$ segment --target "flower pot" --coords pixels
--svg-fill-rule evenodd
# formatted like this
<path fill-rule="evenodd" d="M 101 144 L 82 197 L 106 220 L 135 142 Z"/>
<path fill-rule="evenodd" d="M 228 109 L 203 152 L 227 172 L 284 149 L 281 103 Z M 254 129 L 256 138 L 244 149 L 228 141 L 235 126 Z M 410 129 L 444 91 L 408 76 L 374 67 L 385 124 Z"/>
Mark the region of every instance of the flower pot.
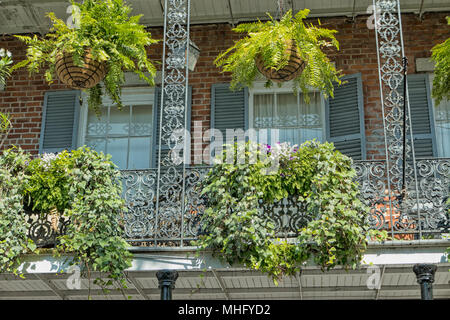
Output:
<path fill-rule="evenodd" d="M 281 82 L 289 81 L 295 78 L 300 75 L 303 70 L 305 66 L 305 62 L 299 56 L 295 42 L 295 40 L 290 40 L 286 49 L 285 52 L 289 57 L 287 65 L 279 70 L 275 70 L 274 68 L 267 68 L 264 66 L 264 62 L 261 56 L 258 56 L 255 60 L 256 65 L 258 69 L 266 78 L 278 83 Z"/>
<path fill-rule="evenodd" d="M 56 73 L 61 82 L 75 89 L 88 89 L 93 87 L 103 80 L 107 72 L 106 63 L 104 62 L 101 63 L 93 59 L 90 50 L 85 50 L 84 63 L 81 67 L 74 64 L 72 54 L 63 53 L 57 55 L 55 66 Z"/>

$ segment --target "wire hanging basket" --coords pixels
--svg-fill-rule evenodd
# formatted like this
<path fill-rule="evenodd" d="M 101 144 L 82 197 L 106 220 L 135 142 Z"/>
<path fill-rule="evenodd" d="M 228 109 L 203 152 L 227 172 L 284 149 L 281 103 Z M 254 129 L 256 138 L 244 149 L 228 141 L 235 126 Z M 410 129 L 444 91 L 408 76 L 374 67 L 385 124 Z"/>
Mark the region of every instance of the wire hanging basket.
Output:
<path fill-rule="evenodd" d="M 74 89 L 88 89 L 93 87 L 103 80 L 107 72 L 106 62 L 99 62 L 93 59 L 92 55 L 89 50 L 86 50 L 83 59 L 83 64 L 81 67 L 75 64 L 73 58 L 72 54 L 63 53 L 58 55 L 56 61 L 55 66 L 56 74 L 60 80 L 60 81 Z"/>
<path fill-rule="evenodd" d="M 290 40 L 286 49 L 285 54 L 289 56 L 288 63 L 284 67 L 277 70 L 273 68 L 266 68 L 263 60 L 261 56 L 257 56 L 255 60 L 256 65 L 261 74 L 267 78 L 277 83 L 293 80 L 301 74 L 305 67 L 305 62 L 300 56 L 297 50 L 295 40 Z"/>

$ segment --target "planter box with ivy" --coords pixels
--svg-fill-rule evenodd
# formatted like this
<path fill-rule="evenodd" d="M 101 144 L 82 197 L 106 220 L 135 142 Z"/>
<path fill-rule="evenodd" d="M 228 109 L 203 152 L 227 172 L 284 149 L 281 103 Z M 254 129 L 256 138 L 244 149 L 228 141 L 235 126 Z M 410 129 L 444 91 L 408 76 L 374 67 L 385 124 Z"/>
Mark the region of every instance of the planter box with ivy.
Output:
<path fill-rule="evenodd" d="M 207 195 L 208 204 L 201 222 L 203 233 L 197 243 L 201 251 L 207 249 L 228 263 L 233 264 L 237 263 L 268 273 L 275 281 L 285 275 L 295 274 L 307 260 L 313 259 L 322 269 L 329 269 L 339 265 L 347 268 L 356 267 L 359 263 L 370 239 L 386 239 L 386 231 L 371 230 L 368 222 L 369 210 L 358 198 L 359 188 L 353 179 L 357 173 L 351 168 L 352 160 L 335 149 L 332 144 L 309 141 L 297 148 L 286 144 L 267 147 L 251 143 L 236 145 L 234 149 L 225 149 L 223 156 L 224 161 L 215 164 L 205 180 L 203 194 Z M 308 223 L 298 230 L 298 236 L 294 242 L 287 239 L 277 239 L 275 224 L 268 216 L 259 210 L 261 200 L 265 204 L 293 196 L 301 205 L 308 217 Z M 269 170 L 278 160 L 280 165 L 274 170 Z"/>
<path fill-rule="evenodd" d="M 0 272 L 17 272 L 22 254 L 37 252 L 36 244 L 28 237 L 29 224 L 24 207 L 32 205 L 32 209 L 45 216 L 53 212 L 63 215 L 69 220 L 64 233 L 57 237 L 58 245 L 54 251 L 55 256 L 69 253 L 74 257 L 71 263 L 82 267 L 86 272 L 95 271 L 107 274 L 110 282 L 118 282 L 124 286 L 125 282 L 124 270 L 131 266 L 132 255 L 128 250 L 128 244 L 122 237 L 123 231 L 119 220 L 126 208 L 124 201 L 121 197 L 122 191 L 120 172 L 107 156 L 87 148 L 80 148 L 71 152 L 64 151 L 56 156 L 31 159 L 29 155 L 18 149 L 13 148 L 5 151 L 0 157 L 0 238 Z"/>

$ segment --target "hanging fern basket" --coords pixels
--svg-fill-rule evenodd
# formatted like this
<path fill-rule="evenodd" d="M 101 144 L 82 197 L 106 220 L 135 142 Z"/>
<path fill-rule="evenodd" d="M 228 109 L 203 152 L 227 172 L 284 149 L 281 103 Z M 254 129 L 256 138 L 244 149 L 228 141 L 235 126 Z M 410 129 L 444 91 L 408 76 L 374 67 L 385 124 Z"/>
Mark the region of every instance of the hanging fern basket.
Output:
<path fill-rule="evenodd" d="M 55 66 L 56 73 L 60 81 L 74 89 L 88 89 L 93 87 L 103 80 L 107 72 L 106 64 L 105 62 L 101 63 L 93 59 L 93 58 L 89 50 L 87 50 L 83 58 L 83 64 L 81 67 L 75 64 L 72 55 L 66 53 L 57 55 Z"/>
<path fill-rule="evenodd" d="M 289 57 L 287 65 L 277 70 L 273 68 L 266 68 L 263 60 L 261 56 L 257 56 L 255 60 L 256 65 L 261 74 L 265 76 L 266 78 L 278 83 L 292 80 L 301 74 L 305 66 L 305 62 L 301 58 L 297 50 L 296 44 L 294 40 L 290 40 L 286 49 L 285 52 Z"/>

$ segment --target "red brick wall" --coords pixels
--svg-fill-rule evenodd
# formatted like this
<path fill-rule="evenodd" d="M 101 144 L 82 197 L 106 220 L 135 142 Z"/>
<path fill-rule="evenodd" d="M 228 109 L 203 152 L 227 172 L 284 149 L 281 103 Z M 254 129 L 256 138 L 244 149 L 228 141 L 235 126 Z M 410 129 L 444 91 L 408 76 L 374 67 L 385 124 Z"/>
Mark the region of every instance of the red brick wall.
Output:
<path fill-rule="evenodd" d="M 367 155 L 368 159 L 382 158 L 384 154 L 384 144 L 379 89 L 375 35 L 374 31 L 367 28 L 367 16 L 359 16 L 353 23 L 342 17 L 321 19 L 322 26 L 338 30 L 337 38 L 340 44 L 340 52 L 329 52 L 330 57 L 345 74 L 361 72 L 363 85 Z M 29 76 L 26 70 L 15 71 L 9 80 L 5 91 L 0 91 L 0 112 L 12 114 L 13 129 L 7 141 L 7 145 L 17 145 L 35 154 L 38 152 L 43 100 L 45 91 L 69 89 L 55 81 L 51 86 L 47 84 L 42 75 Z M 201 53 L 194 72 L 190 72 L 189 83 L 193 87 L 192 98 L 192 123 L 199 120 L 205 130 L 210 127 L 210 109 L 211 87 L 212 83 L 230 82 L 230 75 L 223 74 L 214 65 L 214 59 L 219 53 L 229 47 L 239 37 L 231 32 L 231 26 L 224 24 L 191 26 L 191 39 L 199 46 Z M 444 19 L 449 13 L 426 13 L 422 21 L 418 20 L 417 15 L 407 14 L 402 16 L 405 49 L 409 62 L 409 73 L 415 73 L 415 58 L 430 57 L 430 49 L 436 44 L 442 42 L 450 36 L 450 28 Z M 12 36 L 5 36 L 0 39 L 0 48 L 5 48 L 11 51 L 16 62 L 24 58 L 26 48 Z M 150 58 L 161 61 L 162 43 L 149 48 Z M 149 30 L 156 39 L 163 39 L 162 28 Z"/>

